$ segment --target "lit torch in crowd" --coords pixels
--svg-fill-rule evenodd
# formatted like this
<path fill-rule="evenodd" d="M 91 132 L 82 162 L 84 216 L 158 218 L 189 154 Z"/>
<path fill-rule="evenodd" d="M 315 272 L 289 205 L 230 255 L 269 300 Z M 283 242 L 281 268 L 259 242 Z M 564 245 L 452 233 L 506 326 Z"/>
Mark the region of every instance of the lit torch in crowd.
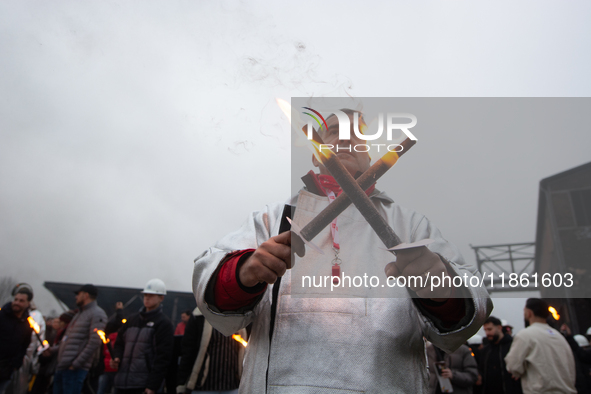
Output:
<path fill-rule="evenodd" d="M 42 340 L 40 336 L 40 328 L 38 324 L 33 318 L 34 317 L 28 316 L 27 320 L 30 326 L 33 330 L 38 340 L 41 345 L 38 347 L 38 351 L 39 355 L 41 353 L 49 348 L 49 344 L 47 340 Z"/>
<path fill-rule="evenodd" d="M 243 339 L 240 335 L 236 334 L 235 334 L 231 336 L 233 337 L 232 338 L 240 343 L 245 347 L 248 345 L 247 341 Z"/>
<path fill-rule="evenodd" d="M 112 358 L 113 356 L 113 351 L 110 339 L 106 337 L 106 336 L 105 332 L 101 330 L 95 329 L 94 331 L 96 332 L 101 339 L 103 343 L 107 345 L 107 348 Z"/>
<path fill-rule="evenodd" d="M 548 310 L 556 321 L 558 321 L 560 320 L 560 316 L 555 308 L 551 306 L 549 306 Z"/>

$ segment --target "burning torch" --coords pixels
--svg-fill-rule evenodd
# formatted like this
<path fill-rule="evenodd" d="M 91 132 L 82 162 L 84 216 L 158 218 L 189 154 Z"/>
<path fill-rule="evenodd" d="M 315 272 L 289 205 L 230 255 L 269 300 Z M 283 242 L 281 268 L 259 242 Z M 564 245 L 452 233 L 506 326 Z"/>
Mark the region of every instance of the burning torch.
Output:
<path fill-rule="evenodd" d="M 248 345 L 247 341 L 242 338 L 239 334 L 233 334 L 232 337 L 235 340 L 240 343 L 245 347 Z"/>
<path fill-rule="evenodd" d="M 112 358 L 113 356 L 113 351 L 110 339 L 106 337 L 106 336 L 105 332 L 101 330 L 95 329 L 94 331 L 96 332 L 101 339 L 104 344 L 106 344 L 108 351 Z"/>
<path fill-rule="evenodd" d="M 558 321 L 560 320 L 560 316 L 555 308 L 551 306 L 549 306 L 548 310 L 552 316 L 556 321 Z"/>
<path fill-rule="evenodd" d="M 38 324 L 33 318 L 34 317 L 28 316 L 27 320 L 30 326 L 33 330 L 40 344 L 37 350 L 38 354 L 40 354 L 49 348 L 49 344 L 47 340 L 42 340 L 40 336 L 40 328 Z"/>

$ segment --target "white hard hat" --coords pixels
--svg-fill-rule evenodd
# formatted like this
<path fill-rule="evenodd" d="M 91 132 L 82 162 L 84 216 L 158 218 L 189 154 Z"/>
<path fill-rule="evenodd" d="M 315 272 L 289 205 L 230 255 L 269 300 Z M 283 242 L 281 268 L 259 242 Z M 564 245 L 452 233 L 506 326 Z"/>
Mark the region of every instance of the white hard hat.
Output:
<path fill-rule="evenodd" d="M 468 341 L 467 341 L 469 345 L 478 345 L 482 344 L 482 339 L 483 339 L 481 335 L 475 334 L 475 335 L 468 339 Z"/>
<path fill-rule="evenodd" d="M 578 334 L 573 336 L 575 337 L 574 338 L 580 347 L 585 347 L 590 345 L 590 344 L 586 337 L 582 335 Z"/>
<path fill-rule="evenodd" d="M 142 292 L 143 294 L 147 294 L 166 295 L 166 289 L 165 285 L 163 281 L 159 279 L 150 279 L 152 280 L 148 281 L 143 291 Z"/>
<path fill-rule="evenodd" d="M 514 327 L 510 325 L 507 320 L 503 319 L 501 319 L 501 323 L 503 327 L 509 327 L 513 328 Z"/>
<path fill-rule="evenodd" d="M 591 327 L 589 327 L 586 333 L 586 335 L 587 335 L 591 336 Z"/>

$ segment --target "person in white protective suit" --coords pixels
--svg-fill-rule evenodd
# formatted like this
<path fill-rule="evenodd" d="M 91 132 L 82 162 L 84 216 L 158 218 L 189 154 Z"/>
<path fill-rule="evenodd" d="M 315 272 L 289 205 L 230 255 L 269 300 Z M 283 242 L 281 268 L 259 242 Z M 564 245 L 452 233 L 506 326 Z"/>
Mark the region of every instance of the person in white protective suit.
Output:
<path fill-rule="evenodd" d="M 305 258 L 298 259 L 292 271 L 292 237 L 285 226 L 284 204 L 268 205 L 264 210 L 253 213 L 239 230 L 227 235 L 195 260 L 193 287 L 198 306 L 212 326 L 227 336 L 252 323 L 252 330 L 248 343 L 240 388 L 240 393 L 413 393 L 427 393 L 429 388 L 429 373 L 426 360 L 424 338 L 446 352 L 452 352 L 477 332 L 492 310 L 492 304 L 485 288 L 462 285 L 430 288 L 427 281 L 403 287 L 385 285 L 388 278 L 433 277 L 480 277 L 475 267 L 466 265 L 457 248 L 443 239 L 438 229 L 423 216 L 401 207 L 386 195 L 371 187 L 367 192 L 377 210 L 405 244 L 431 238 L 434 242 L 427 246 L 396 251 L 396 262 L 357 208 L 353 204 L 338 216 L 337 235 L 327 227 L 312 241 L 324 254 L 307 247 Z M 303 178 L 306 187 L 288 201 L 295 209 L 292 222 L 302 227 L 330 204 L 331 197 L 340 193 L 339 185 L 329 175 L 325 167 L 314 158 L 313 162 L 321 174 L 310 173 Z M 331 279 L 323 288 L 305 288 L 301 275 L 331 275 L 336 267 L 338 275 L 362 276 L 364 272 L 374 273 L 381 282 L 358 287 L 350 285 L 330 290 Z M 340 149 L 337 156 L 348 172 L 355 176 L 371 167 L 368 153 Z M 319 132 L 325 143 L 343 148 L 358 141 L 352 132 L 352 140 L 339 140 L 337 117 L 331 115 Z M 339 268 L 335 263 L 340 256 Z M 347 112 L 352 121 L 352 111 Z"/>

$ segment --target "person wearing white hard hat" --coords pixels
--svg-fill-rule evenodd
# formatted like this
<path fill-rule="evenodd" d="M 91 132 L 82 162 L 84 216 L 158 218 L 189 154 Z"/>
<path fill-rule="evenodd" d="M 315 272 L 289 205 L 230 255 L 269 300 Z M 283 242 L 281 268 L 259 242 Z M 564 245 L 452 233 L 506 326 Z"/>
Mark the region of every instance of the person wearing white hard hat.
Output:
<path fill-rule="evenodd" d="M 573 336 L 570 328 L 567 324 L 563 324 L 560 329 L 561 333 L 564 335 L 572 350 L 574 355 L 576 367 L 576 380 L 575 387 L 579 393 L 587 393 L 591 392 L 591 377 L 590 373 L 591 363 L 591 350 L 589 347 L 589 342 L 585 336 L 579 334 Z"/>
<path fill-rule="evenodd" d="M 144 305 L 140 312 L 130 316 L 126 324 L 119 330 L 113 351 L 111 367 L 118 370 L 114 383 L 118 394 L 155 394 L 162 385 L 172 358 L 174 328 L 171 322 L 162 311 L 162 302 L 166 293 L 165 283 L 159 279 L 153 279 L 148 281 L 143 291 Z"/>
<path fill-rule="evenodd" d="M 581 348 L 585 348 L 589 347 L 590 343 L 588 339 L 584 336 L 580 334 L 574 335 L 574 339 Z"/>
<path fill-rule="evenodd" d="M 509 324 L 507 320 L 505 319 L 501 319 L 503 333 L 509 335 L 509 336 L 513 336 L 513 334 L 512 332 L 513 326 Z"/>

